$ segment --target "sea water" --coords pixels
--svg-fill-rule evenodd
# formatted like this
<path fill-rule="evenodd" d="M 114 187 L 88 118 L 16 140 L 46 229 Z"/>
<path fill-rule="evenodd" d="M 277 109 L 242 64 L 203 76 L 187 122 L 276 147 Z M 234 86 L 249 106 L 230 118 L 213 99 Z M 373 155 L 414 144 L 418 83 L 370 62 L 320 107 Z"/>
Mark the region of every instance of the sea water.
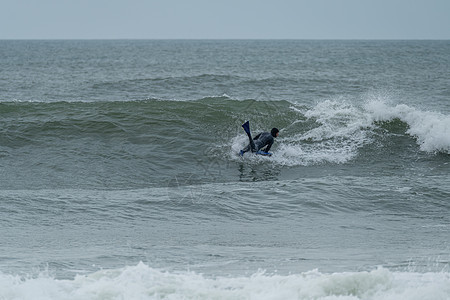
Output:
<path fill-rule="evenodd" d="M 26 41 L 0 40 L 0 299 L 450 299 L 450 41 L 388 41 L 208 40 Z M 248 119 L 254 134 L 276 127 L 281 129 L 270 158 L 237 153 L 249 142 L 240 125 Z"/>

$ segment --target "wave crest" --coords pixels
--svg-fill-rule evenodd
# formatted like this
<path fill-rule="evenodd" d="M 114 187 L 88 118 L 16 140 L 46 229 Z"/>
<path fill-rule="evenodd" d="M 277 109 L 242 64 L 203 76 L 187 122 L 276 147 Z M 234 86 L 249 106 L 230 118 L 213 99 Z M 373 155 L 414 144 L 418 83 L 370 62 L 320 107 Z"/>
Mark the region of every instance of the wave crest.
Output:
<path fill-rule="evenodd" d="M 408 135 L 415 139 L 421 150 L 428 153 L 443 153 L 450 154 L 450 117 L 440 113 L 419 110 L 404 104 L 391 106 L 382 101 L 376 100 L 367 102 L 362 107 L 341 99 L 323 101 L 312 107 L 301 107 L 292 103 L 290 110 L 295 113 L 295 116 L 290 115 L 290 123 L 281 130 L 280 138 L 276 142 L 274 149 L 276 149 L 275 153 L 271 160 L 277 164 L 291 166 L 301 165 L 306 166 L 324 163 L 345 163 L 364 153 L 361 149 L 365 148 L 372 153 L 379 152 L 377 147 L 388 138 L 397 139 L 402 135 Z M 231 148 L 236 153 L 247 142 L 245 137 L 239 136 L 234 139 Z M 258 162 L 263 160 L 255 157 L 253 161 Z M 404 151 L 404 147 L 397 150 Z"/>
<path fill-rule="evenodd" d="M 392 107 L 381 101 L 372 101 L 366 105 L 366 109 L 371 115 L 374 121 L 390 121 L 398 119 L 408 124 L 407 133 L 415 138 L 420 146 L 420 150 L 428 152 L 441 152 L 450 154 L 450 116 L 435 112 L 426 111 L 422 111 L 404 104 L 400 104 Z"/>

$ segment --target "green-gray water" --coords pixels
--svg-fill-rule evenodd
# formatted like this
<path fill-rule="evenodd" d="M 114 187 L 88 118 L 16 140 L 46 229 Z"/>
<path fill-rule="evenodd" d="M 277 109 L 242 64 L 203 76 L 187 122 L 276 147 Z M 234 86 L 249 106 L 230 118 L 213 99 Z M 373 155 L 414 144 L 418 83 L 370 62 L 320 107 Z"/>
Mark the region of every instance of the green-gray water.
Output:
<path fill-rule="evenodd" d="M 450 299 L 450 114 L 449 97 L 450 42 L 444 41 L 120 41 L 0 41 L 0 299 L 241 299 Z M 281 131 L 272 148 L 272 158 L 238 154 L 248 141 L 240 125 L 249 119 L 254 133 L 278 127 Z"/>

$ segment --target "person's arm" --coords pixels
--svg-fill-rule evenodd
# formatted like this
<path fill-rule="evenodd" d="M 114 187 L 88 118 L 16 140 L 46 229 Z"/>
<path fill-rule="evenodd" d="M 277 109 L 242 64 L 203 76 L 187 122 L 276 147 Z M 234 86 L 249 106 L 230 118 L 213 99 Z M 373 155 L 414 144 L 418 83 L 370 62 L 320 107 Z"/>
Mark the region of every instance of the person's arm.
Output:
<path fill-rule="evenodd" d="M 274 140 L 273 138 L 268 142 L 267 146 L 264 151 L 267 152 L 269 152 L 271 148 L 272 144 L 273 146 Z"/>
<path fill-rule="evenodd" d="M 259 134 L 254 137 L 253 140 L 255 140 L 259 138 L 261 134 L 260 132 Z"/>

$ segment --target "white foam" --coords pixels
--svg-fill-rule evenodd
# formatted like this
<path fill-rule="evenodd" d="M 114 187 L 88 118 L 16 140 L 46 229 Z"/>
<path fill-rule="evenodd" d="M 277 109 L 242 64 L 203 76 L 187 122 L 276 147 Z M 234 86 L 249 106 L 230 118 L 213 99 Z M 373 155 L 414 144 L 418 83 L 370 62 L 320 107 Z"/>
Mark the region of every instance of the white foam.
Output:
<path fill-rule="evenodd" d="M 334 101 L 329 100 L 319 103 L 311 109 L 304 111 L 292 106 L 290 109 L 316 122 L 316 127 L 304 133 L 300 133 L 287 137 L 283 137 L 284 129 L 281 130 L 281 135 L 276 142 L 274 154 L 270 160 L 277 164 L 292 166 L 299 165 L 309 165 L 318 164 L 326 162 L 337 163 L 344 163 L 354 158 L 357 154 L 358 148 L 371 141 L 366 130 L 362 130 L 363 128 L 370 127 L 372 120 L 359 109 L 343 101 L 338 100 Z M 246 135 L 239 135 L 232 140 L 232 151 L 235 157 L 248 141 Z M 261 161 L 265 159 L 258 157 L 251 157 L 250 160 L 255 161 Z M 291 126 L 303 121 L 295 120 Z"/>
<path fill-rule="evenodd" d="M 341 99 L 336 100 L 329 100 L 321 102 L 311 109 L 303 112 L 303 115 L 316 123 L 315 127 L 306 132 L 297 134 L 292 137 L 280 139 L 280 143 L 274 156 L 274 160 L 281 164 L 288 165 L 305 165 L 318 164 L 326 162 L 330 163 L 344 163 L 354 158 L 358 153 L 358 149 L 371 141 L 369 129 L 372 127 L 372 120 L 364 111 Z M 300 111 L 293 106 L 291 109 L 300 113 Z"/>
<path fill-rule="evenodd" d="M 426 111 L 422 111 L 404 104 L 393 106 L 389 106 L 383 101 L 371 101 L 366 106 L 367 111 L 370 113 L 374 121 L 390 121 L 394 119 L 398 119 L 408 124 L 409 128 L 407 133 L 416 138 L 421 150 L 428 152 L 441 152 L 450 154 L 450 116 L 435 112 Z"/>
<path fill-rule="evenodd" d="M 77 276 L 72 280 L 58 280 L 42 274 L 37 278 L 22 278 L 10 275 L 0 274 L 0 299 L 68 299 L 190 299 L 281 299 L 285 300 L 294 299 L 362 299 L 373 300 L 380 299 L 439 300 L 450 299 L 450 273 L 428 273 L 394 272 L 381 268 L 368 272 L 350 272 L 327 274 L 316 270 L 303 273 L 287 275 L 274 275 L 259 272 L 250 276 L 208 277 L 192 272 L 167 272 L 149 267 L 141 262 L 136 266 L 119 269 L 99 271 L 89 275 Z"/>

